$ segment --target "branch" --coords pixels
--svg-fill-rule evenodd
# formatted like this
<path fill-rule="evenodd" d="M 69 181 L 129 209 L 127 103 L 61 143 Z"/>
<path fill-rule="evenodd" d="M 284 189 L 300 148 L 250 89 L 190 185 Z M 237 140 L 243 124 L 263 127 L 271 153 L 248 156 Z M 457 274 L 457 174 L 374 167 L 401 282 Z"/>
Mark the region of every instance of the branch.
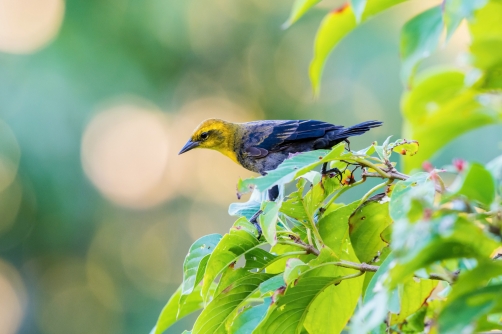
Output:
<path fill-rule="evenodd" d="M 306 250 L 308 254 L 314 254 L 317 256 L 321 253 L 314 246 L 304 243 L 300 238 L 296 236 L 291 234 L 290 236 L 289 234 L 290 239 L 294 242 L 284 241 L 277 241 L 280 243 L 297 246 L 302 248 Z"/>
<path fill-rule="evenodd" d="M 331 265 L 358 270 L 361 272 L 376 272 L 379 268 L 379 266 L 372 265 L 364 263 L 356 263 L 348 261 L 343 260 L 336 262 L 326 262 L 321 265 Z M 447 277 L 443 275 L 435 273 L 431 273 L 427 279 L 445 281 L 451 284 L 453 284 L 456 280 L 458 278 L 459 272 L 452 273 L 452 277 Z M 416 276 L 419 278 L 421 277 Z"/>

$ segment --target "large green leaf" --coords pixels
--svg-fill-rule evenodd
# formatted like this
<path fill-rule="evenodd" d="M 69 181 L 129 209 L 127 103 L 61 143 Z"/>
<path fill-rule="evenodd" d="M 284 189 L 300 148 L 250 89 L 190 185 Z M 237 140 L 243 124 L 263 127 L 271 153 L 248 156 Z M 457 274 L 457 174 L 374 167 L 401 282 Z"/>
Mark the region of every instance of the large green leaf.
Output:
<path fill-rule="evenodd" d="M 234 224 L 227 235 L 226 233 L 218 244 L 209 258 L 203 280 L 202 295 L 207 302 L 208 298 L 209 288 L 218 275 L 235 262 L 243 255 L 250 252 L 260 252 L 256 249 L 259 249 L 260 243 L 253 234 L 255 230 L 254 226 L 244 218 L 239 218 Z"/>
<path fill-rule="evenodd" d="M 406 23 L 402 29 L 401 33 L 400 48 L 400 52 L 402 60 L 402 70 L 401 68 L 402 79 L 405 84 L 408 84 L 415 71 L 417 65 L 423 59 L 430 56 L 437 46 L 443 29 L 442 12 L 440 6 L 436 6 L 419 14 Z"/>
<path fill-rule="evenodd" d="M 344 280 L 339 284 L 333 284 L 324 289 L 312 302 L 308 308 L 308 312 L 305 318 L 304 326 L 309 333 L 339 333 L 343 330 L 353 313 L 361 296 L 364 276 L 360 277 Z M 335 277 L 338 276 L 344 276 L 356 273 L 353 269 L 351 269 L 328 265 L 316 268 L 304 274 L 307 278 L 310 275 Z M 322 249 L 319 257 L 308 264 L 313 265 L 320 265 L 327 262 L 337 261 L 340 257 L 330 250 L 326 253 L 326 247 Z M 340 258 L 353 262 L 359 262 L 347 238 Z"/>
<path fill-rule="evenodd" d="M 184 303 L 180 306 L 180 302 L 182 287 L 180 286 L 168 301 L 161 312 L 161 313 L 154 328 L 152 329 L 151 334 L 161 334 L 174 323 L 178 320 L 191 313 L 202 308 L 203 306 L 203 301 L 199 292 L 201 288 L 199 284 L 190 295 L 186 298 Z"/>
<path fill-rule="evenodd" d="M 457 70 L 434 69 L 425 73 L 416 80 L 413 89 L 403 95 L 402 104 L 402 111 L 405 117 L 404 138 L 413 138 L 419 142 L 421 148 L 420 153 L 412 157 L 404 156 L 405 171 L 410 171 L 415 168 L 421 167 L 422 162 L 429 159 L 446 144 L 455 138 L 466 132 L 479 127 L 500 122 L 502 113 L 491 105 L 484 105 L 477 98 L 479 91 L 475 88 L 465 86 L 465 75 Z"/>
<path fill-rule="evenodd" d="M 450 190 L 455 196 L 462 195 L 470 200 L 478 202 L 488 207 L 494 201 L 496 188 L 495 181 L 491 173 L 482 165 L 478 163 L 471 163 L 466 171 L 460 174 L 456 181 L 451 185 Z"/>
<path fill-rule="evenodd" d="M 356 19 L 351 6 L 345 5 L 340 8 L 332 11 L 323 19 L 315 37 L 314 48 L 314 55 L 310 65 L 309 74 L 315 96 L 318 95 L 320 87 L 320 81 L 325 62 L 329 54 L 346 35 L 356 27 Z M 407 0 L 372 0 L 367 3 L 361 17 L 361 21 L 364 21 L 386 9 Z"/>
<path fill-rule="evenodd" d="M 277 231 L 277 225 L 278 215 L 281 204 L 281 202 L 277 202 L 265 201 L 262 208 L 263 212 L 259 217 L 259 221 L 262 228 L 263 234 L 268 243 L 272 246 L 276 245 L 277 239 L 276 233 Z"/>
<path fill-rule="evenodd" d="M 299 19 L 310 9 L 315 5 L 321 1 L 322 0 L 295 0 L 289 17 L 287 21 L 283 24 L 283 28 L 287 28 L 289 27 Z"/>
<path fill-rule="evenodd" d="M 319 220 L 318 225 L 319 232 L 323 239 L 324 243 L 340 257 L 342 252 L 343 247 L 349 235 L 348 230 L 349 218 L 357 208 L 359 204 L 359 200 L 348 205 L 341 207 L 330 213 L 324 216 Z"/>
<path fill-rule="evenodd" d="M 197 285 L 201 282 L 209 257 L 222 237 L 220 234 L 211 234 L 202 237 L 193 243 L 185 259 L 183 267 L 184 270 L 182 288 L 182 294 L 187 295 L 191 293 L 196 285 Z"/>
<path fill-rule="evenodd" d="M 470 46 L 471 58 L 474 66 L 483 71 L 483 75 L 480 88 L 492 90 L 497 89 L 499 92 L 502 88 L 502 29 L 500 22 L 502 19 L 502 2 L 491 0 L 483 8 L 476 11 L 473 18 L 469 19 L 469 28 L 473 40 Z M 482 2 L 482 0 L 478 0 L 473 3 Z"/>
<path fill-rule="evenodd" d="M 251 273 L 236 280 L 229 286 L 219 293 L 205 308 L 195 322 L 192 332 L 195 334 L 201 334 L 205 333 L 209 334 L 224 333 L 228 333 L 231 317 L 236 315 L 243 301 L 254 293 L 262 283 L 274 275 L 263 273 Z"/>
<path fill-rule="evenodd" d="M 302 331 L 303 325 L 303 321 L 308 311 L 308 307 L 319 294 L 331 285 L 338 282 L 340 278 L 332 277 L 307 277 L 299 279 L 296 285 L 288 287 L 284 295 L 279 297 L 277 301 L 272 305 L 265 319 L 259 326 L 254 333 L 258 334 L 262 333 L 266 334 L 271 333 L 298 333 Z"/>
<path fill-rule="evenodd" d="M 379 253 L 382 249 L 388 245 L 381 237 L 382 232 L 393 222 L 389 215 L 389 205 L 388 201 L 381 202 L 380 200 L 371 200 L 362 204 L 349 218 L 349 232 L 352 245 L 357 256 L 361 262 L 368 263 L 372 261 Z"/>

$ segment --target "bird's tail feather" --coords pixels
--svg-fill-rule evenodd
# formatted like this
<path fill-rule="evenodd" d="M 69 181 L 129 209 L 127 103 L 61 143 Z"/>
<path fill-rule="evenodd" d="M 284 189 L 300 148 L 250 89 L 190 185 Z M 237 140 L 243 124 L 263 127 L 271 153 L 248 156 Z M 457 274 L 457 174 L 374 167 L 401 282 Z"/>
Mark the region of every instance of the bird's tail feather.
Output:
<path fill-rule="evenodd" d="M 347 128 L 343 129 L 343 132 L 338 134 L 339 137 L 347 137 L 360 135 L 368 131 L 372 128 L 378 127 L 382 125 L 383 123 L 379 121 L 366 121 Z"/>

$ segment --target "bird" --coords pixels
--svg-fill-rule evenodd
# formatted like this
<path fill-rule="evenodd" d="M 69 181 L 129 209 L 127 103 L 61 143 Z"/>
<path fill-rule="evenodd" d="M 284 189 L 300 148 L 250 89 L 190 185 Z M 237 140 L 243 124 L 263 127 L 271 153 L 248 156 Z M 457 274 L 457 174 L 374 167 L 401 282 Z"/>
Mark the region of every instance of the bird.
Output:
<path fill-rule="evenodd" d="M 242 123 L 234 123 L 219 119 L 207 119 L 196 128 L 190 138 L 180 151 L 180 155 L 196 148 L 212 149 L 220 152 L 248 170 L 265 175 L 270 171 L 276 169 L 286 158 L 298 153 L 322 149 L 328 149 L 343 141 L 349 144 L 348 137 L 361 135 L 373 128 L 381 126 L 383 123 L 379 121 L 367 121 L 348 127 L 315 120 L 265 120 Z M 256 218 L 263 212 L 259 210 L 248 220 L 257 228 L 259 240 L 262 234 L 262 230 Z M 275 201 L 279 195 L 279 187 L 276 185 L 268 190 L 269 200 Z M 323 165 L 323 172 L 326 172 L 327 163 Z"/>
<path fill-rule="evenodd" d="M 292 155 L 298 153 L 322 149 L 329 149 L 339 143 L 344 141 L 348 142 L 349 137 L 361 135 L 373 128 L 381 126 L 383 123 L 379 121 L 367 121 L 348 127 L 315 120 L 264 120 L 241 123 L 228 122 L 221 119 L 207 119 L 196 128 L 190 138 L 180 151 L 179 155 L 196 148 L 212 149 L 218 151 L 248 170 L 264 175 L 268 172 L 275 169 L 286 159 Z"/>

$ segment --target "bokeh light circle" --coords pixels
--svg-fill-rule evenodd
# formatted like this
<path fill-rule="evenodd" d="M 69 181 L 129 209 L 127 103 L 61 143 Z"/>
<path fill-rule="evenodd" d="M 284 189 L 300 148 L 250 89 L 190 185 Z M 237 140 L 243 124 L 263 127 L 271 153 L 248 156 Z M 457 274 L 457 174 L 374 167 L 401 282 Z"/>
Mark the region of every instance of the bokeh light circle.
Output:
<path fill-rule="evenodd" d="M 62 24 L 64 15 L 65 4 L 65 0 L 0 0 L 0 51 L 19 54 L 31 53 L 44 46 L 56 36 Z"/>
<path fill-rule="evenodd" d="M 0 325 L 0 334 L 13 334 L 18 332 L 24 314 L 26 303 L 26 290 L 22 281 L 21 277 L 16 269 L 11 265 L 0 259 Z"/>
<path fill-rule="evenodd" d="M 123 206 L 139 208 L 151 207 L 167 199 L 172 192 L 168 182 L 167 168 L 169 148 L 167 116 L 150 105 L 124 102 L 119 104 L 110 106 L 97 113 L 87 127 L 83 135 L 81 155 L 82 162 L 85 173 L 104 196 L 108 199 Z"/>

